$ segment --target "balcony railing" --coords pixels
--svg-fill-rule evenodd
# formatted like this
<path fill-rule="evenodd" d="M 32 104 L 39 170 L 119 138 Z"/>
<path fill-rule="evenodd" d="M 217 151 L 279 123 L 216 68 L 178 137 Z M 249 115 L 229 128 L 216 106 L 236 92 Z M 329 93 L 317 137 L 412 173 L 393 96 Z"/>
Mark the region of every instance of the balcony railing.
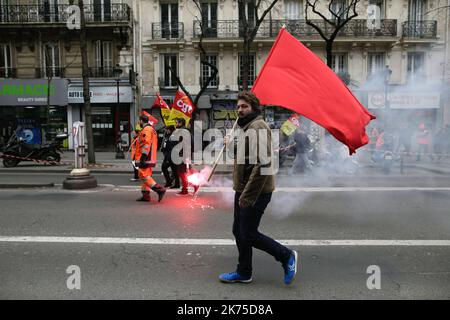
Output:
<path fill-rule="evenodd" d="M 163 22 L 161 23 L 152 23 L 152 39 L 156 40 L 159 39 L 183 39 L 184 37 L 184 24 L 181 22 L 177 22 L 167 23 Z"/>
<path fill-rule="evenodd" d="M 65 76 L 65 68 L 61 67 L 51 67 L 47 68 L 36 68 L 35 70 L 35 74 L 36 78 L 50 78 L 48 77 L 55 78 L 64 78 Z"/>
<path fill-rule="evenodd" d="M 2 5 L 0 8 L 0 24 L 22 23 L 65 23 L 71 15 L 66 11 L 69 5 Z M 111 4 L 110 6 L 98 5 L 84 5 L 85 17 L 87 23 L 104 22 L 131 22 L 131 8 L 126 4 Z"/>
<path fill-rule="evenodd" d="M 114 76 L 114 71 L 113 73 L 114 67 L 97 67 L 95 68 L 90 68 L 89 71 L 89 76 L 92 78 L 113 78 Z"/>
<path fill-rule="evenodd" d="M 372 25 L 370 20 L 356 19 L 348 22 L 341 30 L 338 35 L 340 37 L 397 37 L 397 20 L 393 19 L 382 19 L 379 24 Z M 288 31 L 296 37 L 315 38 L 320 38 L 319 33 L 312 27 L 307 24 L 305 20 L 269 20 L 263 22 L 260 26 L 256 38 L 267 38 L 276 37 L 284 24 Z M 244 28 L 243 23 L 238 20 L 220 20 L 216 21 L 209 21 L 207 26 L 205 25 L 203 38 L 233 38 L 242 37 Z M 334 30 L 334 28 L 322 20 L 310 20 L 315 24 L 329 36 Z M 194 21 L 194 37 L 199 38 L 201 34 L 201 26 L 199 21 Z"/>
<path fill-rule="evenodd" d="M 436 38 L 437 34 L 437 21 L 407 21 L 402 24 L 403 30 L 403 34 L 402 32 L 403 37 L 414 38 Z"/>
<path fill-rule="evenodd" d="M 16 78 L 16 73 L 17 69 L 15 68 L 10 68 L 0 67 L 0 78 Z"/>

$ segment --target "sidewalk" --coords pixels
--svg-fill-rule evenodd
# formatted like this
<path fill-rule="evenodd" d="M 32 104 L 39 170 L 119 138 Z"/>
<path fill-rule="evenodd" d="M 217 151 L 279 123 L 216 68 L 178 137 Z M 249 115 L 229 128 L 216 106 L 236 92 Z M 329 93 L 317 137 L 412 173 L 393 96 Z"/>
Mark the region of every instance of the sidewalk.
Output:
<path fill-rule="evenodd" d="M 131 173 L 134 171 L 128 154 L 125 153 L 126 159 L 115 159 L 115 152 L 96 152 L 96 165 L 88 165 L 88 168 L 94 173 L 118 174 Z M 67 173 L 73 169 L 74 161 L 74 153 L 71 151 L 65 151 L 62 156 L 62 164 L 56 166 L 41 164 L 33 162 L 21 162 L 16 168 L 6 168 L 0 165 L 0 173 L 5 172 L 13 172 L 24 173 L 28 172 L 57 173 Z M 403 163 L 405 175 L 409 169 L 421 170 L 435 174 L 439 174 L 450 175 L 450 159 L 446 159 L 442 160 L 438 163 L 432 162 L 428 159 L 424 159 L 420 162 L 415 161 L 415 157 L 405 157 Z M 357 158 L 359 164 L 361 173 L 374 171 L 378 172 L 378 165 L 363 156 Z M 230 174 L 232 171 L 232 165 L 218 165 L 215 173 L 222 174 Z M 156 173 L 161 173 L 161 165 L 163 158 L 162 153 L 158 151 L 157 164 L 153 171 Z M 401 164 L 397 160 L 392 167 L 392 175 L 401 175 Z M 288 172 L 290 165 L 286 168 L 280 168 L 279 174 L 289 174 Z M 205 165 L 193 165 L 197 169 L 202 169 Z"/>

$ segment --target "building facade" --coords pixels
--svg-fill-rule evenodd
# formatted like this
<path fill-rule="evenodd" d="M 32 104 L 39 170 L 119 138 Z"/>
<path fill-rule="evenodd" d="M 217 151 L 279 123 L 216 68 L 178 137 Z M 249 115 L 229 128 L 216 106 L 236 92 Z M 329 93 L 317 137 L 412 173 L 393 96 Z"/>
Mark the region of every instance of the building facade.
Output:
<path fill-rule="evenodd" d="M 82 69 L 79 31 L 69 28 L 68 23 L 73 12 L 68 10 L 71 3 L 67 0 L 0 0 L 0 136 L 4 142 L 16 128 L 25 130 L 35 138 L 28 143 L 39 144 L 52 139 L 59 132 L 71 132 L 73 122 L 84 120 L 82 89 Z M 134 118 L 135 101 L 132 75 L 134 70 L 133 61 L 133 13 L 130 1 L 91 0 L 84 2 L 84 8 L 87 32 L 87 42 L 94 140 L 96 150 L 114 150 L 118 136 L 129 132 Z M 65 142 L 66 147 L 72 147 L 72 138 Z M 70 1 L 76 5 L 79 1 Z"/>
<path fill-rule="evenodd" d="M 357 7 L 358 16 L 347 24 L 340 32 L 334 43 L 332 68 L 347 82 L 349 87 L 368 109 L 382 118 L 386 109 L 392 117 L 408 122 L 425 122 L 431 125 L 450 123 L 448 97 L 448 54 L 449 10 L 441 0 L 361 0 Z M 250 22 L 255 19 L 254 8 L 250 0 L 245 5 L 239 0 L 211 0 L 199 1 L 206 14 L 203 18 L 192 0 L 137 1 L 137 19 L 139 23 L 135 32 L 139 35 L 139 48 L 140 100 L 142 108 L 151 108 L 155 93 L 159 91 L 168 102 L 173 98 L 177 86 L 168 68 L 175 70 L 187 90 L 194 95 L 200 90 L 200 83 L 212 72 L 206 67 L 202 67 L 198 47 L 200 33 L 199 20 L 208 25 L 203 41 L 209 61 L 217 66 L 219 73 L 199 102 L 200 117 L 208 127 L 229 127 L 234 119 L 235 98 L 241 84 L 243 43 L 241 35 L 241 16 L 245 12 Z M 318 56 L 325 60 L 325 43 L 316 31 L 305 23 L 305 0 L 279 0 L 262 24 L 251 49 L 252 53 L 249 63 L 250 85 L 257 76 L 282 25 Z M 266 108 L 266 114 L 278 126 L 292 113 L 281 108 Z M 326 1 L 319 1 L 318 11 L 331 18 Z M 348 5 L 348 1 L 336 1 L 332 9 L 338 13 L 341 7 Z M 307 17 L 323 25 L 323 19 L 310 12 Z M 386 104 L 385 91 L 388 98 Z"/>

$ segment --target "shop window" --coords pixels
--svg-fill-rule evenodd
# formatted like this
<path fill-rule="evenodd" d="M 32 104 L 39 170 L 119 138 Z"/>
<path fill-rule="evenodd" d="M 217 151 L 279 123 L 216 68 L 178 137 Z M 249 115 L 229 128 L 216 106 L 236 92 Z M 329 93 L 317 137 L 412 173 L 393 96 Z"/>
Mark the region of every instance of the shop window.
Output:
<path fill-rule="evenodd" d="M 208 65 L 204 64 L 201 64 L 202 72 L 201 80 L 201 84 L 199 84 L 203 86 L 203 85 L 209 78 L 213 73 L 213 69 Z M 213 65 L 217 68 L 217 55 L 205 55 L 205 60 L 209 63 Z M 218 85 L 218 78 L 216 74 L 216 77 L 212 79 L 208 86 L 209 87 L 217 87 Z"/>

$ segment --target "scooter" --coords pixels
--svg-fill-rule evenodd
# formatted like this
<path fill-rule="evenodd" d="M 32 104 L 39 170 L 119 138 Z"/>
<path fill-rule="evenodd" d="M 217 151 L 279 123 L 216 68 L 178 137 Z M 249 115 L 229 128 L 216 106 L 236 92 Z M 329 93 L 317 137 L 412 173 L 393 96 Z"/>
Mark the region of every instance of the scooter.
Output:
<path fill-rule="evenodd" d="M 49 143 L 38 147 L 34 147 L 26 143 L 22 137 L 18 137 L 16 133 L 13 133 L 5 147 L 3 148 L 1 157 L 3 158 L 3 163 L 4 167 L 16 167 L 21 161 L 36 161 L 34 160 L 47 161 L 53 165 L 61 161 L 62 148 L 62 142 L 69 136 L 66 134 L 59 134 Z"/>

